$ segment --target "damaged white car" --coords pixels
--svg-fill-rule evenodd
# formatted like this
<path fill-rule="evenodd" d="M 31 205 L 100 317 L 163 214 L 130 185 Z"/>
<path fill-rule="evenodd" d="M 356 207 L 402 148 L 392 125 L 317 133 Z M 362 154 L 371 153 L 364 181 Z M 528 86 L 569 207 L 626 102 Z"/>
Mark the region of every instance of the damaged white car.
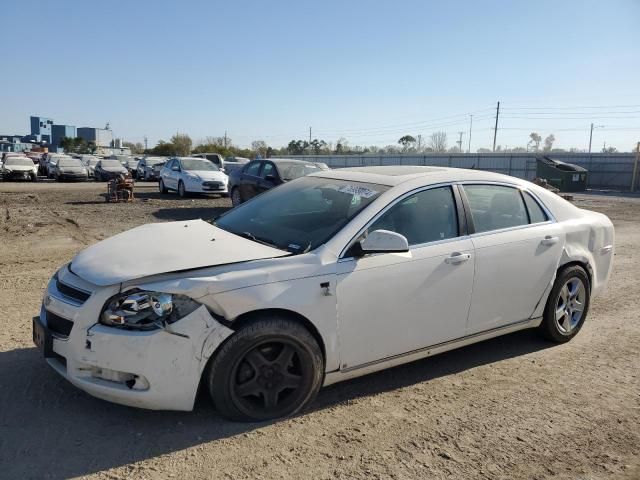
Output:
<path fill-rule="evenodd" d="M 209 392 L 220 414 L 237 420 L 263 420 L 293 414 L 312 402 L 320 387 L 507 333 L 535 327 L 556 343 L 570 340 L 583 327 L 591 299 L 603 289 L 612 269 L 614 230 L 607 216 L 578 208 L 549 191 L 519 179 L 483 171 L 409 166 L 328 170 L 298 179 L 257 197 L 211 222 L 199 220 L 144 225 L 88 247 L 55 274 L 47 287 L 40 315 L 33 320 L 33 337 L 49 364 L 70 382 L 96 397 L 127 405 L 155 409 L 191 410 L 200 386 Z"/>

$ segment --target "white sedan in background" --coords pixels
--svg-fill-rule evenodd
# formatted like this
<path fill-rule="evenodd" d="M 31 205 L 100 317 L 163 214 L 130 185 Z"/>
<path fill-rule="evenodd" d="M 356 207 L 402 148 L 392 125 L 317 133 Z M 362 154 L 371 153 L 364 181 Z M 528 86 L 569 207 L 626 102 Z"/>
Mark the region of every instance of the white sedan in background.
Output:
<path fill-rule="evenodd" d="M 169 160 L 163 167 L 160 172 L 159 189 L 161 193 L 166 193 L 170 190 L 176 190 L 181 197 L 185 197 L 192 193 L 215 193 L 224 196 L 228 196 L 228 176 L 224 173 L 214 164 L 210 161 L 205 159 L 192 157 L 177 157 Z"/>
<path fill-rule="evenodd" d="M 214 221 L 193 220 L 143 225 L 88 247 L 60 269 L 49 282 L 39 317 L 33 319 L 33 337 L 51 366 L 73 384 L 95 396 L 126 405 L 156 409 L 192 410 L 199 386 L 208 391 L 221 415 L 237 420 L 265 420 L 296 413 L 312 401 L 320 387 L 522 329 L 536 328 L 553 342 L 568 342 L 583 328 L 591 300 L 603 290 L 611 272 L 614 252 L 614 228 L 606 215 L 580 209 L 551 192 L 526 181 L 489 172 L 429 167 L 396 166 L 327 170 L 293 180 L 236 207 Z"/>

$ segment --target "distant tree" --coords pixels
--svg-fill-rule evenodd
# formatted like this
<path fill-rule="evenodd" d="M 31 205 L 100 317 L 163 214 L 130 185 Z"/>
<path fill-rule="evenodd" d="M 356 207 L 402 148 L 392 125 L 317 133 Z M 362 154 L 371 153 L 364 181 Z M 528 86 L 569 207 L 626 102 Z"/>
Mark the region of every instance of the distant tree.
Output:
<path fill-rule="evenodd" d="M 415 145 L 416 141 L 415 137 L 414 137 L 410 135 L 404 135 L 399 139 L 397 143 L 401 145 L 404 152 L 405 152 L 409 149 L 414 145 Z"/>
<path fill-rule="evenodd" d="M 263 157 L 267 157 L 267 153 L 268 147 L 265 141 L 261 140 L 256 140 L 251 143 L 251 149 L 258 154 L 259 154 Z"/>
<path fill-rule="evenodd" d="M 129 148 L 132 154 L 141 154 L 144 152 L 144 148 L 143 144 L 139 142 L 135 143 L 129 142 L 123 142 L 123 147 L 128 148 Z"/>
<path fill-rule="evenodd" d="M 429 138 L 428 146 L 432 148 L 434 152 L 441 153 L 446 152 L 447 148 L 447 136 L 446 132 L 440 131 L 433 133 Z"/>
<path fill-rule="evenodd" d="M 171 142 L 173 145 L 175 150 L 175 154 L 181 156 L 188 156 L 191 152 L 193 143 L 191 138 L 186 134 L 181 134 L 177 133 L 171 138 Z"/>
<path fill-rule="evenodd" d="M 177 155 L 176 147 L 173 143 L 160 140 L 156 146 L 148 150 L 150 154 L 158 156 L 170 156 Z"/>
<path fill-rule="evenodd" d="M 309 145 L 310 147 L 312 152 L 316 155 L 317 155 L 321 154 L 324 149 L 325 149 L 327 144 L 324 140 L 313 139 L 310 143 Z"/>
<path fill-rule="evenodd" d="M 615 153 L 617 152 L 617 148 L 612 146 L 608 146 L 610 147 L 603 147 L 602 152 L 605 153 Z"/>
<path fill-rule="evenodd" d="M 275 150 L 271 147 L 267 147 L 266 154 L 266 158 L 271 158 L 275 154 Z"/>
<path fill-rule="evenodd" d="M 79 137 L 63 137 L 60 141 L 60 145 L 66 153 L 85 154 L 92 153 L 95 149 L 95 144 L 92 142 L 88 142 L 84 139 Z"/>
<path fill-rule="evenodd" d="M 526 148 L 522 147 L 515 147 L 511 149 L 510 152 L 515 153 L 524 153 L 527 151 Z"/>
<path fill-rule="evenodd" d="M 477 153 L 492 153 L 492 150 L 487 148 L 478 148 L 477 151 Z"/>
<path fill-rule="evenodd" d="M 287 150 L 289 154 L 296 155 L 302 155 L 309 146 L 309 144 L 307 141 L 299 140 L 291 140 L 287 146 Z"/>
<path fill-rule="evenodd" d="M 537 151 L 539 150 L 539 147 L 542 140 L 542 138 L 538 133 L 534 132 L 533 132 L 529 135 L 530 139 L 531 140 L 527 143 L 527 147 L 530 147 L 530 150 Z"/>
<path fill-rule="evenodd" d="M 555 141 L 555 137 L 553 134 L 549 134 L 544 140 L 544 144 L 543 151 L 548 152 L 552 151 L 553 144 Z"/>
<path fill-rule="evenodd" d="M 456 145 L 449 148 L 448 152 L 451 153 L 461 153 L 461 151 L 460 147 Z"/>
<path fill-rule="evenodd" d="M 349 145 L 347 139 L 343 137 L 340 137 L 336 142 L 335 153 L 338 154 L 343 154 L 348 153 L 349 149 Z"/>

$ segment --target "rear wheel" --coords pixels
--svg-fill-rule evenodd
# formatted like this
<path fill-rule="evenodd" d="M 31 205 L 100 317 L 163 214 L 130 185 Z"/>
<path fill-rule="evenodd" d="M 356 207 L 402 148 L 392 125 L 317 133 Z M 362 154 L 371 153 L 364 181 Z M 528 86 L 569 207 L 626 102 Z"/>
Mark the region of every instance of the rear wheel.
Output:
<path fill-rule="evenodd" d="M 239 189 L 236 187 L 234 187 L 231 192 L 231 196 L 232 204 L 235 207 L 241 204 L 242 202 L 242 198 Z"/>
<path fill-rule="evenodd" d="M 541 330 L 547 339 L 560 343 L 567 342 L 573 338 L 582 327 L 587 316 L 590 300 L 590 284 L 588 275 L 582 267 L 575 265 L 563 269 L 558 275 L 546 304 Z"/>
<path fill-rule="evenodd" d="M 314 399 L 322 384 L 323 357 L 315 338 L 299 323 L 284 318 L 270 317 L 250 323 L 231 336 L 212 360 L 205 379 L 214 403 L 221 414 L 229 419 L 244 421 L 264 421 L 294 414 L 300 411 Z"/>

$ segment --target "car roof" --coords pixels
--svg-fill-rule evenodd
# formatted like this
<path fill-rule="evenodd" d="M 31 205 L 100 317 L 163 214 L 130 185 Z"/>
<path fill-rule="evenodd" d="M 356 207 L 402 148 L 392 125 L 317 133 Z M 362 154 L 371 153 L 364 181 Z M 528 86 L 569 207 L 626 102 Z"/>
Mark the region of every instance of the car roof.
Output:
<path fill-rule="evenodd" d="M 390 186 L 395 186 L 408 181 L 422 179 L 425 184 L 431 184 L 452 181 L 496 181 L 512 183 L 518 183 L 519 179 L 496 173 L 481 170 L 444 167 L 392 165 L 388 166 L 351 167 L 328 170 L 310 174 L 310 176 L 353 181 Z"/>
<path fill-rule="evenodd" d="M 318 163 L 310 160 L 301 160 L 285 158 L 263 158 L 256 161 L 271 161 L 275 163 L 275 164 L 282 163 L 304 164 L 314 164 Z"/>

